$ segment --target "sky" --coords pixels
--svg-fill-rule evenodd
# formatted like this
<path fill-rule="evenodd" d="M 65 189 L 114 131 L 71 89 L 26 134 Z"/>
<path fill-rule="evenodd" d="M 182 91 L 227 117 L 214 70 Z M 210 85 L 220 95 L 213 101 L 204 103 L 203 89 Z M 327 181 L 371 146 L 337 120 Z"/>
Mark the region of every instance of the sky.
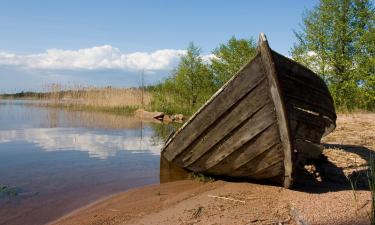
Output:
<path fill-rule="evenodd" d="M 268 38 L 271 48 L 287 56 L 296 39 L 292 30 L 299 30 L 303 12 L 307 9 L 312 9 L 319 0 L 264 0 L 260 1 L 238 0 L 184 0 L 135 0 L 131 1 L 121 0 L 63 0 L 23 0 L 0 0 L 0 93 L 9 93 L 21 91 L 42 91 L 51 83 L 58 83 L 66 87 L 79 85 L 88 86 L 104 86 L 127 87 L 137 86 L 141 84 L 140 74 L 144 71 L 146 84 L 158 83 L 171 74 L 172 69 L 175 68 L 189 43 L 193 42 L 201 48 L 205 60 L 209 60 L 213 49 L 233 36 L 240 38 L 253 38 L 257 40 L 260 32 L 264 32 Z"/>

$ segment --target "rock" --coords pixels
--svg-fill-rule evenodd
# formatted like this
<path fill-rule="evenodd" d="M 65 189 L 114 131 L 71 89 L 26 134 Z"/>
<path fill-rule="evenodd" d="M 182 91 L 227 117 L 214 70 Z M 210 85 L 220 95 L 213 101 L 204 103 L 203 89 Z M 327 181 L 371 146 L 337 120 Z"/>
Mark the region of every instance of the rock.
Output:
<path fill-rule="evenodd" d="M 170 123 L 168 122 L 173 122 L 174 121 L 173 117 L 168 115 L 164 115 L 162 120 L 164 121 L 162 122 Z"/>
<path fill-rule="evenodd" d="M 154 119 L 163 120 L 165 116 L 164 113 L 160 112 L 149 112 L 142 109 L 139 109 L 135 111 L 134 115 L 137 117 L 144 119 Z"/>
<path fill-rule="evenodd" d="M 182 122 L 184 119 L 184 115 L 182 114 L 176 114 L 172 116 L 173 120 L 174 121 L 178 122 Z"/>

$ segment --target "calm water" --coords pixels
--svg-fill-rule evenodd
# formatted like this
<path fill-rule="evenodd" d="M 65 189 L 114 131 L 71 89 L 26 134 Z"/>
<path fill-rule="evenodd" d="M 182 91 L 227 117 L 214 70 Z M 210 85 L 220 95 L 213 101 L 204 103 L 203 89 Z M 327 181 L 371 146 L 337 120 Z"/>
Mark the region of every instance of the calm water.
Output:
<path fill-rule="evenodd" d="M 143 122 L 134 118 L 108 114 L 71 111 L 53 108 L 45 108 L 36 106 L 27 101 L 10 101 L 0 100 L 0 185 L 11 186 L 16 195 L 0 193 L 0 224 L 43 224 L 82 206 L 111 194 L 132 188 L 159 182 L 160 151 L 163 142 L 156 132 L 162 130 L 161 125 Z"/>

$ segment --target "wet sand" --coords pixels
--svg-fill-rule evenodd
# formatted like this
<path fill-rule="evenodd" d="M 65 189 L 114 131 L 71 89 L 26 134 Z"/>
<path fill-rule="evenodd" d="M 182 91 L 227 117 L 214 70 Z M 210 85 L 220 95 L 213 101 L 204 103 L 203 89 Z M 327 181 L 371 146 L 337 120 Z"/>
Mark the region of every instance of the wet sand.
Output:
<path fill-rule="evenodd" d="M 336 191 L 321 193 L 317 193 L 286 189 L 279 187 L 247 183 L 233 183 L 221 181 L 206 183 L 195 181 L 178 181 L 133 190 L 113 196 L 71 214 L 51 224 L 63 224 L 67 225 L 80 224 L 182 224 L 306 224 L 335 224 L 339 225 L 362 224 L 370 224 L 366 214 L 370 209 L 369 201 L 370 196 L 368 191 L 358 191 L 358 211 L 355 207 L 351 190 Z"/>
<path fill-rule="evenodd" d="M 370 224 L 368 216 L 371 206 L 371 197 L 366 184 L 366 167 L 370 154 L 375 150 L 375 114 L 356 114 L 354 115 L 340 115 L 337 122 L 338 126 L 335 132 L 323 139 L 325 146 L 323 159 L 313 165 L 307 165 L 305 170 L 298 175 L 295 187 L 291 190 L 267 184 L 259 184 L 244 182 L 217 181 L 204 183 L 196 180 L 179 181 L 154 185 L 132 190 L 115 195 L 76 211 L 52 223 L 53 224 L 310 224 L 330 224 L 335 225 Z M 348 179 L 352 179 L 358 177 L 357 191 L 353 192 Z M 353 200 L 355 193 L 357 201 Z"/>

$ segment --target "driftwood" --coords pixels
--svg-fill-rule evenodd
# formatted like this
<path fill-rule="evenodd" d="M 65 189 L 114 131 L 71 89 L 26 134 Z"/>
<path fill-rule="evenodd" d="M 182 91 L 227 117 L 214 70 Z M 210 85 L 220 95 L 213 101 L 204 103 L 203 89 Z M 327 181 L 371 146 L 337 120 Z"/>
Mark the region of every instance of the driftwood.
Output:
<path fill-rule="evenodd" d="M 208 195 L 208 197 L 220 199 L 232 201 L 237 202 L 245 203 L 245 201 L 241 200 L 239 200 L 231 198 L 219 196 L 212 195 Z"/>

